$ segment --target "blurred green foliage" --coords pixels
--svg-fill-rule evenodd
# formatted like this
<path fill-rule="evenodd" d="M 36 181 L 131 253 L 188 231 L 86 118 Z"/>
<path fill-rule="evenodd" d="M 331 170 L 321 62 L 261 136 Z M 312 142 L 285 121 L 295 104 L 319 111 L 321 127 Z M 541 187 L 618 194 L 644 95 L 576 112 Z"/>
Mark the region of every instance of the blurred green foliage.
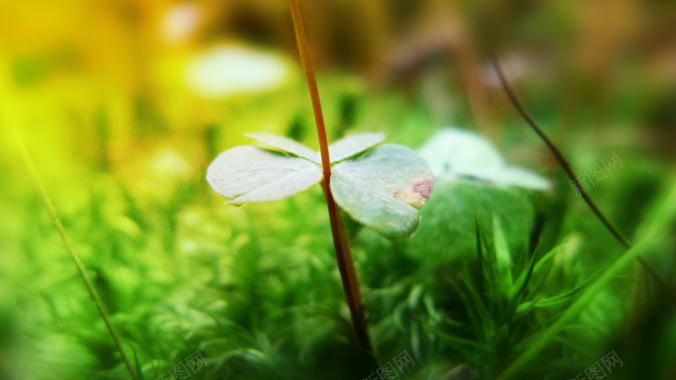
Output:
<path fill-rule="evenodd" d="M 91 9 L 78 1 L 63 3 L 1 4 L 0 21 L 6 26 L 0 58 L 1 133 L 0 240 L 0 379 L 125 379 L 130 377 L 20 158 L 13 136 L 15 127 L 25 141 L 74 246 L 105 303 L 129 357 L 135 357 L 145 379 L 159 378 L 198 350 L 208 363 L 192 379 L 359 379 L 370 375 L 354 341 L 331 242 L 326 206 L 318 188 L 278 202 L 227 208 L 204 180 L 205 166 L 219 151 L 249 142 L 241 133 L 263 131 L 284 134 L 316 149 L 314 126 L 305 83 L 291 57 L 284 58 L 292 68 L 288 81 L 273 91 L 224 99 L 201 99 L 185 89 L 182 69 L 192 56 L 217 39 L 219 20 L 206 27 L 201 39 L 174 45 L 157 41 L 155 13 L 167 3 L 139 6 L 113 1 Z M 401 37 L 438 35 L 431 2 L 399 2 L 379 33 L 371 10 L 362 9 L 371 29 L 344 34 L 346 24 L 309 27 L 317 52 L 319 84 L 331 141 L 353 132 L 384 131 L 388 141 L 416 148 L 438 129 L 448 124 L 481 131 L 495 141 L 512 163 L 538 170 L 551 179 L 555 190 L 543 193 L 462 183 L 438 184 L 422 213 L 421 225 L 411 240 L 390 242 L 352 221 L 346 221 L 368 311 L 370 330 L 381 365 L 389 362 L 406 350 L 416 362 L 401 378 L 438 379 L 457 365 L 466 364 L 475 380 L 496 377 L 535 343 L 625 252 L 594 217 L 538 140 L 511 111 L 496 88 L 472 96 L 472 75 L 459 59 L 485 49 L 472 39 L 450 42 L 449 52 L 419 52 L 417 42 L 399 45 L 408 66 L 387 58 L 373 69 L 367 59 L 382 48 L 391 59 L 395 50 L 376 45 L 380 34 L 395 35 L 387 26 L 402 24 Z M 515 79 L 527 106 L 561 146 L 572 166 L 581 174 L 613 151 L 624 165 L 590 188 L 590 195 L 631 241 L 641 241 L 649 225 L 663 233 L 641 252 L 672 290 L 676 287 L 675 220 L 655 218 L 659 210 L 672 209 L 667 195 L 673 186 L 673 79 L 661 27 L 673 25 L 673 4 L 655 2 L 643 11 L 658 18 L 647 27 L 594 30 L 592 4 L 558 2 L 539 7 L 529 2 L 510 3 L 515 25 L 504 37 L 512 37 L 514 50 L 534 46 L 561 47 L 550 62 Z M 625 363 L 609 379 L 673 379 L 676 375 L 676 323 L 673 306 L 637 264 L 621 268 L 519 374 L 522 379 L 571 379 L 614 349 Z M 236 1 L 226 13 L 208 1 L 212 14 L 249 15 L 241 18 L 230 37 L 243 35 L 282 54 L 285 7 L 264 1 L 268 8 Z M 481 22 L 481 6 L 459 1 L 451 7 L 459 29 L 489 33 Z M 330 2 L 315 5 L 325 16 L 338 7 L 335 24 L 358 10 L 354 2 Z M 628 4 L 615 17 L 639 17 Z M 615 40 L 629 41 L 606 51 L 599 48 Z M 269 12 L 257 19 L 258 8 Z M 625 52 L 630 57 L 613 64 Z"/>

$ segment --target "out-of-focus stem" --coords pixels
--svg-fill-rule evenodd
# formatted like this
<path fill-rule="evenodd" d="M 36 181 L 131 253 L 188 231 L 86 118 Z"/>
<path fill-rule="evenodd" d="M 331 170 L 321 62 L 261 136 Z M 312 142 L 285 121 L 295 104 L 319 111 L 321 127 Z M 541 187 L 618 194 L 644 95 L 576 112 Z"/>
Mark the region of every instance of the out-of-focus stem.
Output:
<path fill-rule="evenodd" d="M 53 204 L 45 188 L 26 148 L 16 130 L 15 133 L 16 140 L 25 162 L 47 209 L 57 228 L 65 245 L 83 280 L 88 291 L 98 310 L 100 315 L 104 322 L 115 345 L 119 352 L 127 370 L 130 374 L 133 380 L 137 380 L 138 376 L 131 363 L 124 351 L 120 338 L 110 319 L 104 304 L 79 257 L 75 252 Z"/>
<path fill-rule="evenodd" d="M 550 139 L 532 118 L 523 106 L 507 80 L 501 67 L 496 57 L 494 55 L 492 62 L 501 83 L 508 97 L 516 109 L 529 125 L 540 137 L 545 143 L 553 154 L 568 176 L 574 183 L 578 191 L 589 207 L 610 233 L 627 249 L 631 249 L 632 246 L 612 224 L 599 209 L 590 197 L 570 165 L 556 145 Z M 676 297 L 667 284 L 662 280 L 657 272 L 639 255 L 637 259 L 642 266 L 646 271 L 658 284 L 669 298 L 673 306 L 676 306 Z"/>

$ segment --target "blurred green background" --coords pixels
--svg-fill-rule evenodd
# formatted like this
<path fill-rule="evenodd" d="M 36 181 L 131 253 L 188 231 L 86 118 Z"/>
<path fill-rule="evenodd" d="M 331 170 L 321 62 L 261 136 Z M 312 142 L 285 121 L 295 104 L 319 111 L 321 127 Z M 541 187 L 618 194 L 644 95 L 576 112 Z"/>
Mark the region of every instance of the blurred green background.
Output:
<path fill-rule="evenodd" d="M 198 351 L 208 365 L 189 374 L 200 379 L 358 379 L 370 376 L 357 354 L 335 260 L 326 209 L 319 186 L 284 201 L 230 208 L 204 181 L 206 166 L 220 151 L 251 142 L 243 132 L 265 131 L 285 135 L 318 149 L 310 102 L 297 54 L 286 0 L 130 1 L 1 1 L 0 6 L 0 165 L 3 175 L 0 193 L 0 379 L 131 379 L 23 160 L 15 134 L 25 144 L 75 250 L 102 297 L 127 353 L 145 379 L 171 378 L 171 370 Z M 640 245 L 640 252 L 674 293 L 676 286 L 674 199 L 676 149 L 676 4 L 672 1 L 607 0 L 581 1 L 327 0 L 301 3 L 331 141 L 355 132 L 384 131 L 388 141 L 417 148 L 441 127 L 451 126 L 476 131 L 497 145 L 510 164 L 534 170 L 552 181 L 552 190 L 541 192 L 471 183 L 439 183 L 423 210 L 420 229 L 410 240 L 391 242 L 346 219 L 378 359 L 384 365 L 406 350 L 416 363 L 402 370 L 402 379 L 493 379 L 512 364 L 585 294 L 594 297 L 517 373 L 524 379 L 574 379 L 612 350 L 624 361 L 607 376 L 613 379 L 676 379 L 676 317 L 667 296 L 635 262 L 620 266 L 618 258 L 625 252 L 577 196 L 551 154 L 512 108 L 490 67 L 489 54 L 494 50 L 527 109 L 555 141 L 580 175 L 613 152 L 623 165 L 588 191 L 621 233 Z M 589 287 L 616 265 L 612 279 L 596 290 Z M 461 374 L 446 373 L 457 365 L 464 368 Z"/>

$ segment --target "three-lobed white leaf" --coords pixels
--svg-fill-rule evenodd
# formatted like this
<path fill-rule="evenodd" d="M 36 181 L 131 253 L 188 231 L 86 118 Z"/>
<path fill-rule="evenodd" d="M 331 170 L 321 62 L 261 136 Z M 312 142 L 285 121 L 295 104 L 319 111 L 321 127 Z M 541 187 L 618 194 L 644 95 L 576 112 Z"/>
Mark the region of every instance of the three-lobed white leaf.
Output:
<path fill-rule="evenodd" d="M 384 139 L 383 133 L 366 133 L 346 137 L 329 146 L 332 169 L 330 184 L 336 203 L 355 219 L 373 228 L 388 238 L 401 238 L 410 236 L 416 229 L 419 223 L 418 209 L 427 201 L 434 184 L 434 176 L 428 164 L 412 150 L 401 145 L 387 144 L 366 151 Z M 230 199 L 229 204 L 237 204 L 278 200 L 307 189 L 323 179 L 320 154 L 286 137 L 263 133 L 246 134 L 261 142 L 291 155 L 287 156 L 267 151 L 251 146 L 239 146 L 221 153 L 210 165 L 207 171 L 207 180 L 216 192 Z"/>

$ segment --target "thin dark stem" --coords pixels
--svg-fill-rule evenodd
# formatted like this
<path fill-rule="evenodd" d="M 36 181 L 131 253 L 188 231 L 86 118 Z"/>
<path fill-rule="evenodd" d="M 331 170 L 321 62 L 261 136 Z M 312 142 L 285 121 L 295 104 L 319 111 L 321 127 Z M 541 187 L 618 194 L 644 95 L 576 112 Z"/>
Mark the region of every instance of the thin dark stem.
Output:
<path fill-rule="evenodd" d="M 576 174 L 557 146 L 553 143 L 525 109 L 509 83 L 496 57 L 494 55 L 491 60 L 502 86 L 511 102 L 525 120 L 546 144 L 566 173 L 575 185 L 578 191 L 589 207 L 610 233 L 628 250 L 632 247 L 631 243 L 626 239 L 622 235 L 611 223 L 596 205 L 590 197 Z M 671 300 L 673 306 L 676 306 L 676 297 L 672 292 L 668 285 L 663 281 L 655 270 L 644 260 L 642 256 L 638 256 L 637 259 L 643 267 L 658 284 Z"/>
<path fill-rule="evenodd" d="M 524 108 L 507 81 L 503 71 L 496 58 L 492 57 L 492 62 L 498 75 L 500 81 L 507 95 L 512 103 L 521 115 L 531 127 L 541 138 L 546 144 L 554 155 L 569 177 L 574 183 L 578 191 L 588 205 L 606 227 L 624 247 L 628 249 L 632 246 L 608 220 L 602 212 L 598 208 L 588 195 L 584 187 L 577 177 L 570 165 L 557 147 L 535 122 L 529 114 Z"/>
<path fill-rule="evenodd" d="M 55 208 L 45 188 L 26 148 L 17 132 L 15 131 L 17 142 L 23 156 L 24 160 L 39 191 L 43 201 L 50 215 L 53 220 L 66 247 L 82 278 L 89 293 L 97 308 L 100 315 L 103 320 L 116 347 L 120 353 L 122 359 L 133 380 L 138 378 L 137 374 L 125 353 L 119 336 L 110 319 L 104 304 L 93 283 L 88 275 L 82 262 L 74 250 Z"/>
<path fill-rule="evenodd" d="M 301 61 L 311 97 L 318 136 L 324 177 L 323 187 L 328 209 L 332 234 L 337 261 L 345 294 L 348 304 L 355 333 L 360 346 L 366 354 L 373 355 L 369 336 L 364 319 L 364 308 L 360 293 L 359 284 L 344 225 L 338 208 L 333 198 L 330 186 L 331 169 L 326 131 L 317 84 L 306 38 L 299 6 L 298 0 L 289 0 L 292 18 Z"/>

